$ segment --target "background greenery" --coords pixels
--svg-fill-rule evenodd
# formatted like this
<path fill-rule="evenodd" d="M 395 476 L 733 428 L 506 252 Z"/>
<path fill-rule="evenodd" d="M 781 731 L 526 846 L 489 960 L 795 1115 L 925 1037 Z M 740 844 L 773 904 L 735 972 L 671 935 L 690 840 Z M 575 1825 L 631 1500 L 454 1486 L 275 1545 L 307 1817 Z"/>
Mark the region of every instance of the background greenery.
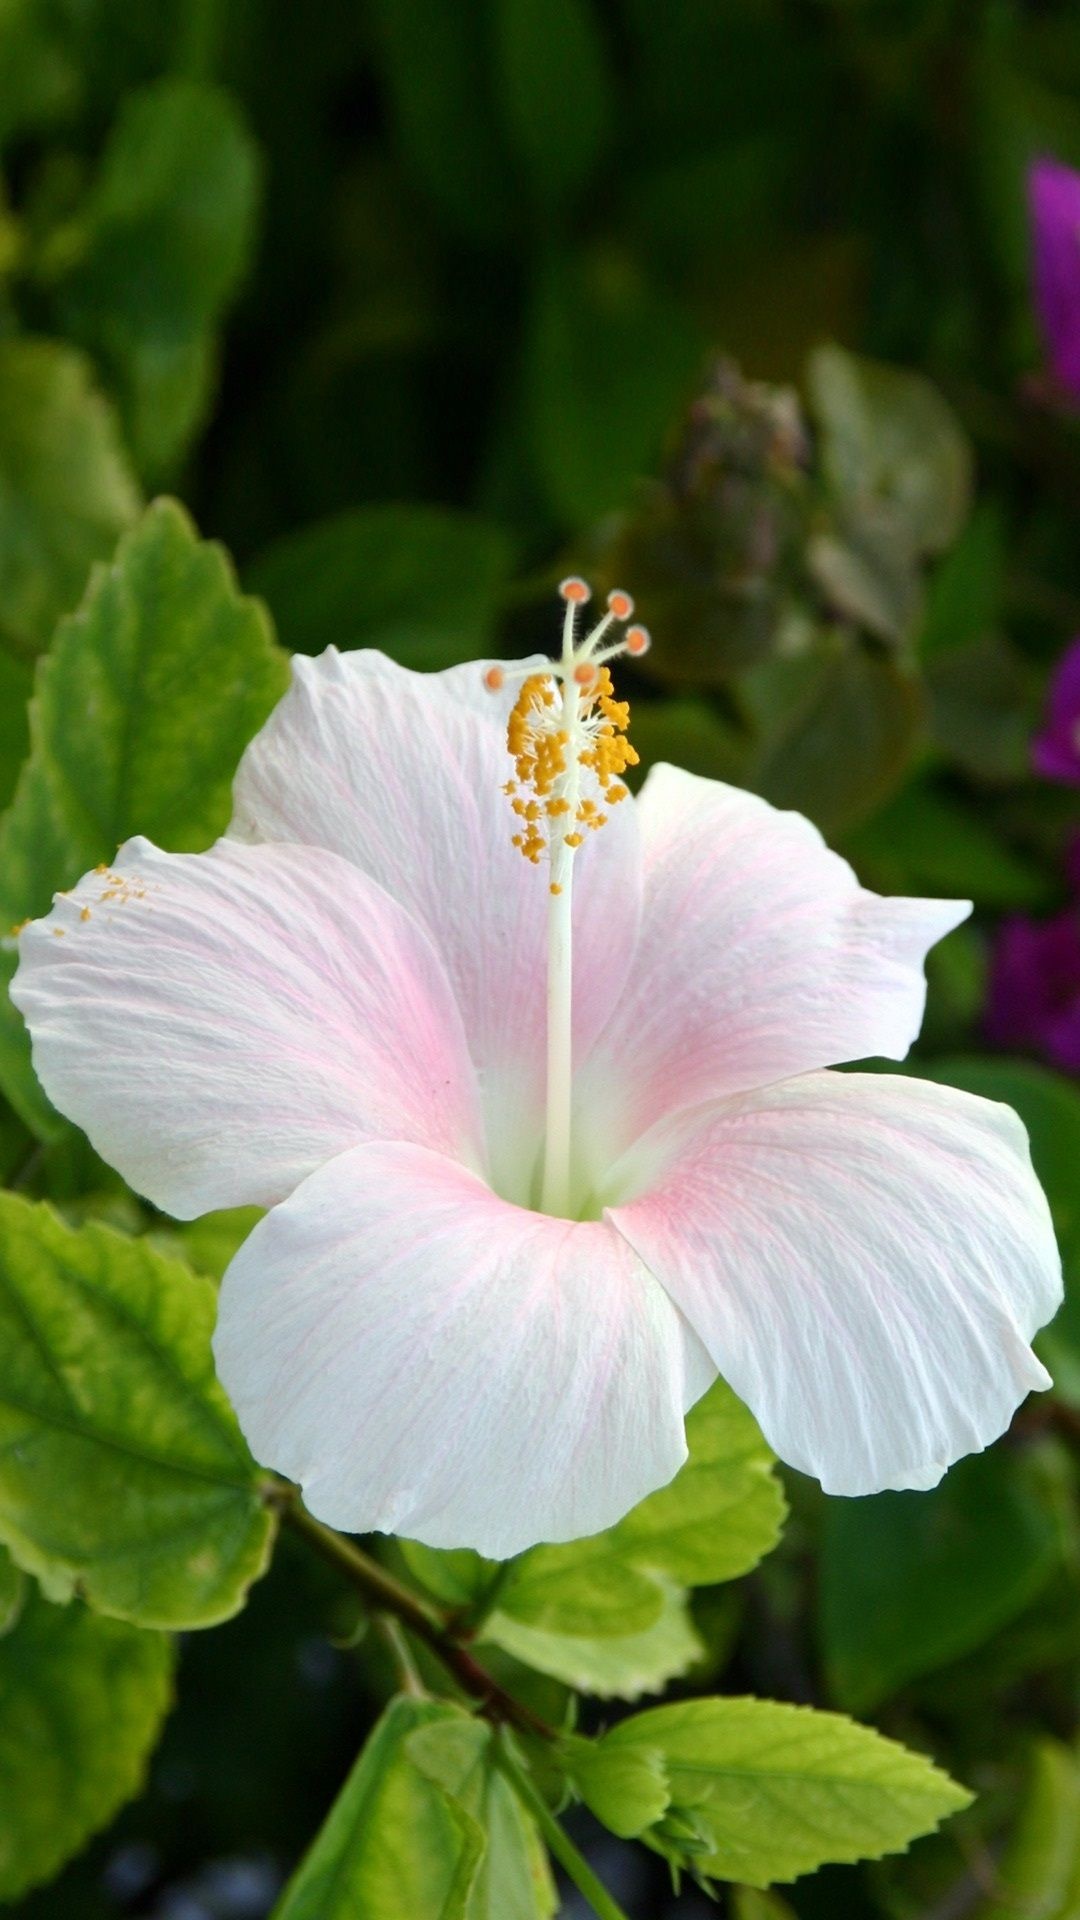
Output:
<path fill-rule="evenodd" d="M 1074 1290 L 1044 1345 L 1058 1388 L 933 1494 L 832 1502 L 793 1475 L 781 1545 L 749 1574 L 776 1532 L 779 1494 L 759 1442 L 703 1426 L 682 1493 L 701 1551 L 641 1545 L 641 1521 L 592 1558 L 523 1564 L 487 1611 L 485 1658 L 549 1719 L 579 1685 L 589 1732 L 622 1718 L 626 1696 L 723 1692 L 841 1709 L 934 1756 L 980 1798 L 937 1836 L 875 1866 L 829 1866 L 784 1892 L 724 1895 L 737 1919 L 1064 1920 L 1080 1911 L 1080 1528 L 1080 1089 L 1044 1064 L 991 1052 L 983 1038 L 987 959 L 1002 915 L 1064 906 L 1077 798 L 1030 775 L 1029 745 L 1050 667 L 1080 624 L 1080 426 L 1044 399 L 1029 291 L 1024 166 L 1042 150 L 1080 166 L 1080 16 L 1061 0 L 322 0 L 0 0 L 0 803 L 0 913 L 17 922 L 136 830 L 173 847 L 202 847 L 224 823 L 236 755 L 281 691 L 285 650 L 373 644 L 423 668 L 550 641 L 553 583 L 571 566 L 635 592 L 656 644 L 632 691 L 638 748 L 749 785 L 815 816 L 871 885 L 974 896 L 977 916 L 938 950 L 918 1071 L 1014 1101 L 1030 1126 Z M 20 1196 L 0 1201 L 0 1541 L 0 1824 L 0 1888 L 29 1920 L 253 1920 L 270 1912 L 394 1686 L 391 1655 L 338 1578 L 289 1536 L 262 1580 L 271 1523 L 205 1357 L 214 1280 L 249 1221 L 225 1217 L 177 1230 L 127 1195 L 36 1089 L 19 1021 L 0 1013 L 0 1167 Z M 412 1703 L 381 1724 L 378 1766 L 346 1789 L 355 1822 L 376 1788 L 421 1853 L 465 1845 L 481 1814 L 458 1791 L 471 1733 Z M 632 1915 L 694 1920 L 704 1900 L 579 1807 L 569 1822 Z M 526 1832 L 493 1800 L 505 1877 L 467 1912 L 507 1920 L 551 1912 Z M 578 1792 L 620 1834 L 658 1817 L 629 1734 L 606 1736 L 621 1793 L 581 1762 Z M 123 1409 L 93 1380 L 73 1434 L 55 1371 L 115 1344 L 124 1325 L 142 1360 Z M 484 1569 L 401 1547 L 393 1564 L 449 1606 L 477 1604 Z M 119 1492 L 102 1461 L 120 1422 L 134 1436 L 154 1426 L 159 1458 Z M 336 1920 L 318 1857 L 280 1911 Z M 429 1913 L 413 1886 L 379 1906 L 357 1859 L 353 1914 Z M 100 1828 L 145 1777 L 143 1795 L 51 1884 L 18 1899 Z M 876 1851 L 852 1790 L 852 1838 L 818 1859 Z M 178 1703 L 149 1757 L 172 1688 L 172 1628 L 180 1626 Z M 763 1877 L 750 1851 L 714 1869 L 726 1880 Z M 193 527 L 230 548 L 249 601 Z M 146 1360 L 147 1327 L 169 1359 Z"/>

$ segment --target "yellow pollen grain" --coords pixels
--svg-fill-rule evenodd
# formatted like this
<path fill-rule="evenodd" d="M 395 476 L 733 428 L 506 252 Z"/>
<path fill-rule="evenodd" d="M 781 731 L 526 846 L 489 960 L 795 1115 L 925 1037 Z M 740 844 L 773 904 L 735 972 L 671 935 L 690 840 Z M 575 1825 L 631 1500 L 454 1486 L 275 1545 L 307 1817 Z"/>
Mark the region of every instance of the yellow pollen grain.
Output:
<path fill-rule="evenodd" d="M 575 808 L 559 789 L 566 775 L 571 733 L 567 727 L 552 725 L 557 697 L 555 677 L 548 671 L 525 678 L 507 720 L 507 745 L 514 764 L 514 778 L 503 784 L 513 812 L 524 830 L 511 835 L 511 842 L 534 866 L 549 850 L 548 823 L 572 815 L 574 831 L 562 835 L 563 843 L 573 851 L 582 844 L 587 830 L 597 830 L 606 824 L 609 816 L 592 798 L 582 798 Z M 578 754 L 578 763 L 592 774 L 602 802 L 607 808 L 629 797 L 622 777 L 640 758 L 626 736 L 630 716 L 629 703 L 615 699 L 610 671 L 604 665 L 581 691 L 579 713 L 585 724 L 585 744 Z"/>
<path fill-rule="evenodd" d="M 91 910 L 88 906 L 84 906 L 80 912 L 80 920 L 85 923 L 91 919 Z"/>

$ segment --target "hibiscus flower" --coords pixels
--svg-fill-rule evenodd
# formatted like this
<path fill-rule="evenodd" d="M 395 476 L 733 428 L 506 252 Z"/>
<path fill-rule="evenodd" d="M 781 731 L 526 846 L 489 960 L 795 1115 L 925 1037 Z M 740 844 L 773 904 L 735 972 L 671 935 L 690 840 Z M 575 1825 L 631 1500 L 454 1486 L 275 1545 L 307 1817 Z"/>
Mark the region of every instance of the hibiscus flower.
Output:
<path fill-rule="evenodd" d="M 1059 1258 L 1022 1126 L 1008 1107 L 897 1075 L 828 1070 L 870 1056 L 903 1059 L 923 1016 L 925 951 L 969 912 L 966 903 L 876 897 L 805 819 L 731 787 L 659 765 L 634 801 L 621 778 L 634 759 L 607 662 L 647 644 L 624 594 L 583 640 L 574 621 L 588 590 L 570 580 L 560 657 L 416 675 L 372 651 L 297 660 L 292 688 L 241 761 L 230 832 L 205 854 L 167 854 L 138 838 L 23 931 L 14 998 L 27 1019 L 44 1088 L 140 1193 L 177 1217 L 252 1202 L 269 1209 L 225 1274 L 215 1346 L 219 1370 L 256 1457 L 300 1483 L 315 1515 L 347 1531 L 385 1530 L 498 1556 L 600 1530 L 673 1475 L 685 1457 L 684 1414 L 720 1372 L 752 1410 L 780 1456 L 838 1494 L 932 1486 L 953 1460 L 1000 1435 L 1028 1390 L 1050 1384 L 1028 1342 L 1060 1302 Z"/>

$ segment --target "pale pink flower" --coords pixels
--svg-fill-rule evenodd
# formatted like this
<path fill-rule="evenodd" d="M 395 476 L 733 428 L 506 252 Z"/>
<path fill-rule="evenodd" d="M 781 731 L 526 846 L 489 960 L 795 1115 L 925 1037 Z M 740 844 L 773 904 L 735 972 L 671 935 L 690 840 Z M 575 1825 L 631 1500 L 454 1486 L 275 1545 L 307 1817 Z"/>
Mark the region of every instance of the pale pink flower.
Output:
<path fill-rule="evenodd" d="M 1008 1107 L 898 1075 L 825 1070 L 866 1056 L 905 1057 L 923 1016 L 925 951 L 969 912 L 965 903 L 875 897 L 804 819 L 733 788 L 660 765 L 633 802 L 607 768 L 611 820 L 576 852 L 565 835 L 596 791 L 597 667 L 614 649 L 572 633 L 580 583 L 569 583 L 564 651 L 544 683 L 477 666 L 420 676 L 372 652 L 296 660 L 294 685 L 240 764 L 231 831 L 204 855 L 170 855 L 137 838 L 24 931 L 14 997 L 29 1023 L 43 1086 L 140 1193 L 177 1217 L 250 1202 L 270 1208 L 225 1275 L 214 1351 L 255 1456 L 300 1483 L 315 1515 L 346 1530 L 380 1529 L 499 1556 L 600 1530 L 672 1476 L 685 1458 L 684 1414 L 719 1371 L 752 1409 L 779 1455 L 838 1494 L 933 1486 L 951 1462 L 999 1436 L 1028 1391 L 1050 1384 L 1028 1342 L 1061 1300 L 1059 1258 L 1022 1126 Z M 506 722 L 516 693 L 518 744 L 555 760 L 535 815 L 551 849 L 536 867 L 512 845 Z"/>

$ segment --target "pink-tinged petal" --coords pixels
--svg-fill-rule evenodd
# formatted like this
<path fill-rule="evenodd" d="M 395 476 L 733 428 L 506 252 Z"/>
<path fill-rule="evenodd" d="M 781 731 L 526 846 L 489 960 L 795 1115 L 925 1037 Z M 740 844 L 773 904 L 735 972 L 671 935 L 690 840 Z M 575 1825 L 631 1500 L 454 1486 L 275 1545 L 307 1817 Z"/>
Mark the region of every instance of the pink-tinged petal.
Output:
<path fill-rule="evenodd" d="M 363 1140 L 394 1136 L 452 1152 L 479 1154 L 474 1078 L 452 994 L 429 936 L 377 885 L 336 856 L 297 847 L 247 847 L 223 840 L 204 855 L 169 855 L 136 838 L 122 848 L 112 869 L 88 874 L 70 894 L 58 896 L 53 913 L 23 930 L 12 996 L 30 1026 L 35 1066 L 49 1096 L 138 1191 L 180 1218 L 243 1203 L 272 1205 L 328 1158 Z"/>
<path fill-rule="evenodd" d="M 593 1058 L 581 1074 L 582 1105 L 592 1130 L 611 1125 L 600 1155 L 615 1157 L 624 1145 L 669 1113 L 819 1068 L 873 1056 L 903 1058 L 918 1032 L 925 1004 L 925 952 L 970 913 L 969 902 L 880 897 L 862 888 L 848 864 L 826 847 L 817 829 L 799 814 L 778 811 L 756 795 L 661 764 L 651 772 L 638 803 L 646 867 L 643 918 L 631 976 Z"/>
<path fill-rule="evenodd" d="M 691 1116 L 650 1144 L 655 1157 L 672 1156 L 641 1196 L 613 1208 L 609 1216 L 667 1288 L 781 1457 L 839 1495 L 933 1486 L 952 1462 L 1001 1435 L 1027 1392 L 1051 1384 L 1028 1342 L 1061 1303 L 1060 1265 L 1046 1201 L 1031 1169 L 1025 1130 L 1008 1106 L 898 1075 L 814 1074 Z"/>
<path fill-rule="evenodd" d="M 506 746 L 506 718 L 515 690 L 492 695 L 484 686 L 482 662 L 436 674 L 412 673 L 372 650 L 343 654 L 330 649 L 318 659 L 296 658 L 292 688 L 243 757 L 236 781 L 233 833 L 250 840 L 288 840 L 327 847 L 366 870 L 430 928 L 457 994 L 471 1050 L 486 1091 L 511 1088 L 518 1108 L 541 1099 L 545 1012 L 547 877 L 510 845 L 515 823 L 503 786 L 513 770 Z M 575 1032 L 579 1052 L 590 1045 L 625 978 L 636 932 L 640 898 L 640 857 L 633 803 L 626 800 L 580 852 L 575 890 Z"/>
<path fill-rule="evenodd" d="M 464 1168 L 423 1149 L 388 1143 L 359 1148 L 325 1166 L 261 1222 L 230 1265 L 222 1289 L 215 1350 L 219 1371 L 256 1458 L 301 1483 L 308 1506 L 320 1519 L 348 1531 L 391 1530 L 439 1547 L 470 1546 L 495 1557 L 601 1530 L 674 1474 L 686 1455 L 683 1412 L 716 1375 L 699 1342 L 623 1238 L 602 1223 L 570 1223 L 509 1206 Z"/>

